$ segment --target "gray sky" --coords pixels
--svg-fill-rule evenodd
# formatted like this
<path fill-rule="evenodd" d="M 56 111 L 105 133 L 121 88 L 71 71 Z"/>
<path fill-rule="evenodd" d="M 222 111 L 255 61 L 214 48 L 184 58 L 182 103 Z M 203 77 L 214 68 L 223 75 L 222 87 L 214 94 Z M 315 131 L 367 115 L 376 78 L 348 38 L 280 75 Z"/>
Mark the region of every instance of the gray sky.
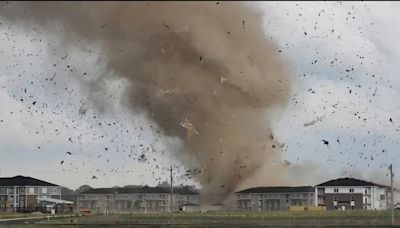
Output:
<path fill-rule="evenodd" d="M 366 178 L 385 177 L 389 163 L 399 163 L 400 102 L 400 82 L 398 65 L 400 61 L 400 4 L 396 2 L 264 2 L 258 4 L 265 9 L 265 25 L 266 37 L 276 42 L 283 60 L 290 63 L 289 71 L 295 78 L 289 103 L 283 113 L 274 119 L 274 131 L 278 140 L 285 145 L 283 152 L 284 158 L 294 164 L 311 163 L 329 171 L 334 176 L 354 174 Z M 105 100 L 112 105 L 105 110 L 86 99 L 87 95 L 83 86 L 104 72 L 105 62 L 100 53 L 99 44 L 88 42 L 85 50 L 72 46 L 67 50 L 59 50 L 57 35 L 47 34 L 34 27 L 24 27 L 17 23 L 12 24 L 1 18 L 0 32 L 0 176 L 28 175 L 73 188 L 86 184 L 96 187 L 135 184 L 155 184 L 168 178 L 168 172 L 164 169 L 173 163 L 183 168 L 171 155 L 179 146 L 177 139 L 161 137 L 153 125 L 142 116 L 128 112 L 118 101 L 127 82 L 121 81 L 110 81 L 95 95 L 100 100 Z M 187 183 L 177 172 L 176 176 L 179 183 Z M 303 125 L 322 118 L 309 126 Z M 395 172 L 400 172 L 400 167 L 395 166 Z M 79 110 L 86 110 L 86 114 L 80 114 Z M 63 33 L 61 24 L 59 34 Z M 310 184 L 318 184 L 310 180 Z"/>

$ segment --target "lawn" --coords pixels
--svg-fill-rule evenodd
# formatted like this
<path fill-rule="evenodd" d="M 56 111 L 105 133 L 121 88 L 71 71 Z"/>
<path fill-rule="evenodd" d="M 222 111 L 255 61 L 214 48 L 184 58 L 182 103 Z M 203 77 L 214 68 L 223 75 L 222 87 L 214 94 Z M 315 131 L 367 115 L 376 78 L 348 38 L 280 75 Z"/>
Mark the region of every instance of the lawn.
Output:
<path fill-rule="evenodd" d="M 216 212 L 173 213 L 173 227 L 249 227 L 272 226 L 292 226 L 315 227 L 341 227 L 345 226 L 374 227 L 380 227 L 390 225 L 390 211 L 325 211 L 277 212 L 224 212 L 220 211 Z M 84 228 L 89 227 L 111 227 L 115 228 L 124 227 L 170 227 L 171 217 L 170 213 L 150 213 L 144 214 L 139 214 L 112 215 L 104 216 L 96 215 L 71 218 L 61 218 L 48 220 L 42 220 L 39 225 L 35 220 L 36 225 L 30 224 L 20 225 L 11 227 L 30 227 L 34 228 L 43 227 L 56 228 L 69 227 L 80 227 Z M 395 215 L 397 224 L 400 224 L 400 211 L 396 211 Z"/>
<path fill-rule="evenodd" d="M 18 218 L 29 217 L 35 217 L 40 216 L 38 217 L 42 216 L 42 217 L 45 215 L 36 215 L 28 213 L 6 213 L 0 212 L 0 219 Z"/>

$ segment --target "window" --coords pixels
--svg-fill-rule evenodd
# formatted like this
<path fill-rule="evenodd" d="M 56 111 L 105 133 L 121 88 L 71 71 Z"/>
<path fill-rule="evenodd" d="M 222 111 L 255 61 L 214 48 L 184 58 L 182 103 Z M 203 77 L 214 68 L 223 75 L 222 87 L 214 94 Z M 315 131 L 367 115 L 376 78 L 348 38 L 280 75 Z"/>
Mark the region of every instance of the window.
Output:
<path fill-rule="evenodd" d="M 42 192 L 43 194 L 47 194 L 47 188 L 42 188 Z"/>
<path fill-rule="evenodd" d="M 366 203 L 368 203 L 368 198 L 365 198 L 364 201 Z"/>
<path fill-rule="evenodd" d="M 380 195 L 380 200 L 385 200 L 385 195 L 383 194 Z"/>
<path fill-rule="evenodd" d="M 352 188 L 350 189 L 349 190 L 350 193 L 354 193 L 354 189 Z"/>
<path fill-rule="evenodd" d="M 34 194 L 34 188 L 32 187 L 31 186 L 28 190 L 29 195 L 30 194 Z"/>
<path fill-rule="evenodd" d="M 51 193 L 53 194 L 57 194 L 58 192 L 57 188 L 52 188 Z"/>
<path fill-rule="evenodd" d="M 335 193 L 338 193 L 339 191 L 338 187 L 337 189 L 336 187 L 334 190 Z"/>

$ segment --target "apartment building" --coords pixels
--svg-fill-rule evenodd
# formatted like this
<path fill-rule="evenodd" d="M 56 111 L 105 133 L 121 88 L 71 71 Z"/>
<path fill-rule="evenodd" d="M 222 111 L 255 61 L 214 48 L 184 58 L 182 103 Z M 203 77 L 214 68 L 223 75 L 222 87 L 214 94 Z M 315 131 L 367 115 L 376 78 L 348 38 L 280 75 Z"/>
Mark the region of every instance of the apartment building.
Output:
<path fill-rule="evenodd" d="M 315 187 L 315 206 L 325 206 L 327 210 L 385 210 L 391 208 L 391 190 L 389 186 L 387 186 L 353 178 L 340 178 L 328 181 L 320 184 Z M 399 190 L 395 189 L 394 194 L 394 204 L 399 203 L 400 198 L 400 194 Z"/>
<path fill-rule="evenodd" d="M 61 200 L 61 187 L 57 185 L 30 177 L 20 176 L 0 178 L 0 211 L 20 212 L 27 211 L 33 211 L 36 207 L 44 206 L 39 199 L 56 199 Z"/>
<path fill-rule="evenodd" d="M 315 198 L 314 195 L 314 188 L 310 186 L 301 186 L 297 187 L 258 187 L 246 189 L 235 193 L 237 205 L 236 206 L 238 210 L 245 211 L 277 211 L 288 210 L 290 206 L 313 206 Z"/>
<path fill-rule="evenodd" d="M 145 212 L 166 212 L 170 211 L 170 188 L 164 187 L 151 187 L 146 186 L 142 187 L 112 188 L 101 188 L 93 189 L 83 192 L 78 195 L 78 209 L 89 209 L 93 213 L 109 214 L 116 213 Z M 189 187 L 177 187 L 173 189 L 172 201 L 173 206 L 172 210 L 177 211 L 181 207 L 187 205 L 199 205 L 199 194 L 197 190 Z"/>

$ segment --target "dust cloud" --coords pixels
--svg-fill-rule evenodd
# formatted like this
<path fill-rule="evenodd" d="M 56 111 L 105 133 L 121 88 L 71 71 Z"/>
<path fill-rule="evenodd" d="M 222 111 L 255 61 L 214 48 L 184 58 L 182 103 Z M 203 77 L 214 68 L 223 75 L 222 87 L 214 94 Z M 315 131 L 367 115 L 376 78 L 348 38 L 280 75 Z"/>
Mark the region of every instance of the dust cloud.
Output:
<path fill-rule="evenodd" d="M 289 79 L 285 63 L 280 59 L 278 50 L 263 30 L 262 13 L 250 3 L 230 2 L 54 2 L 8 2 L 1 5 L 1 15 L 5 18 L 36 24 L 51 32 L 55 29 L 64 29 L 66 36 L 62 48 L 68 49 L 69 40 L 84 39 L 100 43 L 103 56 L 107 58 L 107 67 L 113 76 L 105 73 L 104 77 L 122 77 L 130 82 L 122 102 L 129 107 L 133 113 L 144 113 L 158 125 L 164 135 L 181 139 L 182 147 L 176 157 L 188 168 L 187 173 L 202 185 L 201 199 L 204 204 L 223 203 L 245 180 L 253 184 L 251 180 L 256 175 L 271 185 L 278 183 L 287 168 L 281 159 L 281 145 L 274 139 L 270 124 L 272 112 L 278 111 L 288 101 Z M 50 26 L 55 20 L 61 28 Z"/>

